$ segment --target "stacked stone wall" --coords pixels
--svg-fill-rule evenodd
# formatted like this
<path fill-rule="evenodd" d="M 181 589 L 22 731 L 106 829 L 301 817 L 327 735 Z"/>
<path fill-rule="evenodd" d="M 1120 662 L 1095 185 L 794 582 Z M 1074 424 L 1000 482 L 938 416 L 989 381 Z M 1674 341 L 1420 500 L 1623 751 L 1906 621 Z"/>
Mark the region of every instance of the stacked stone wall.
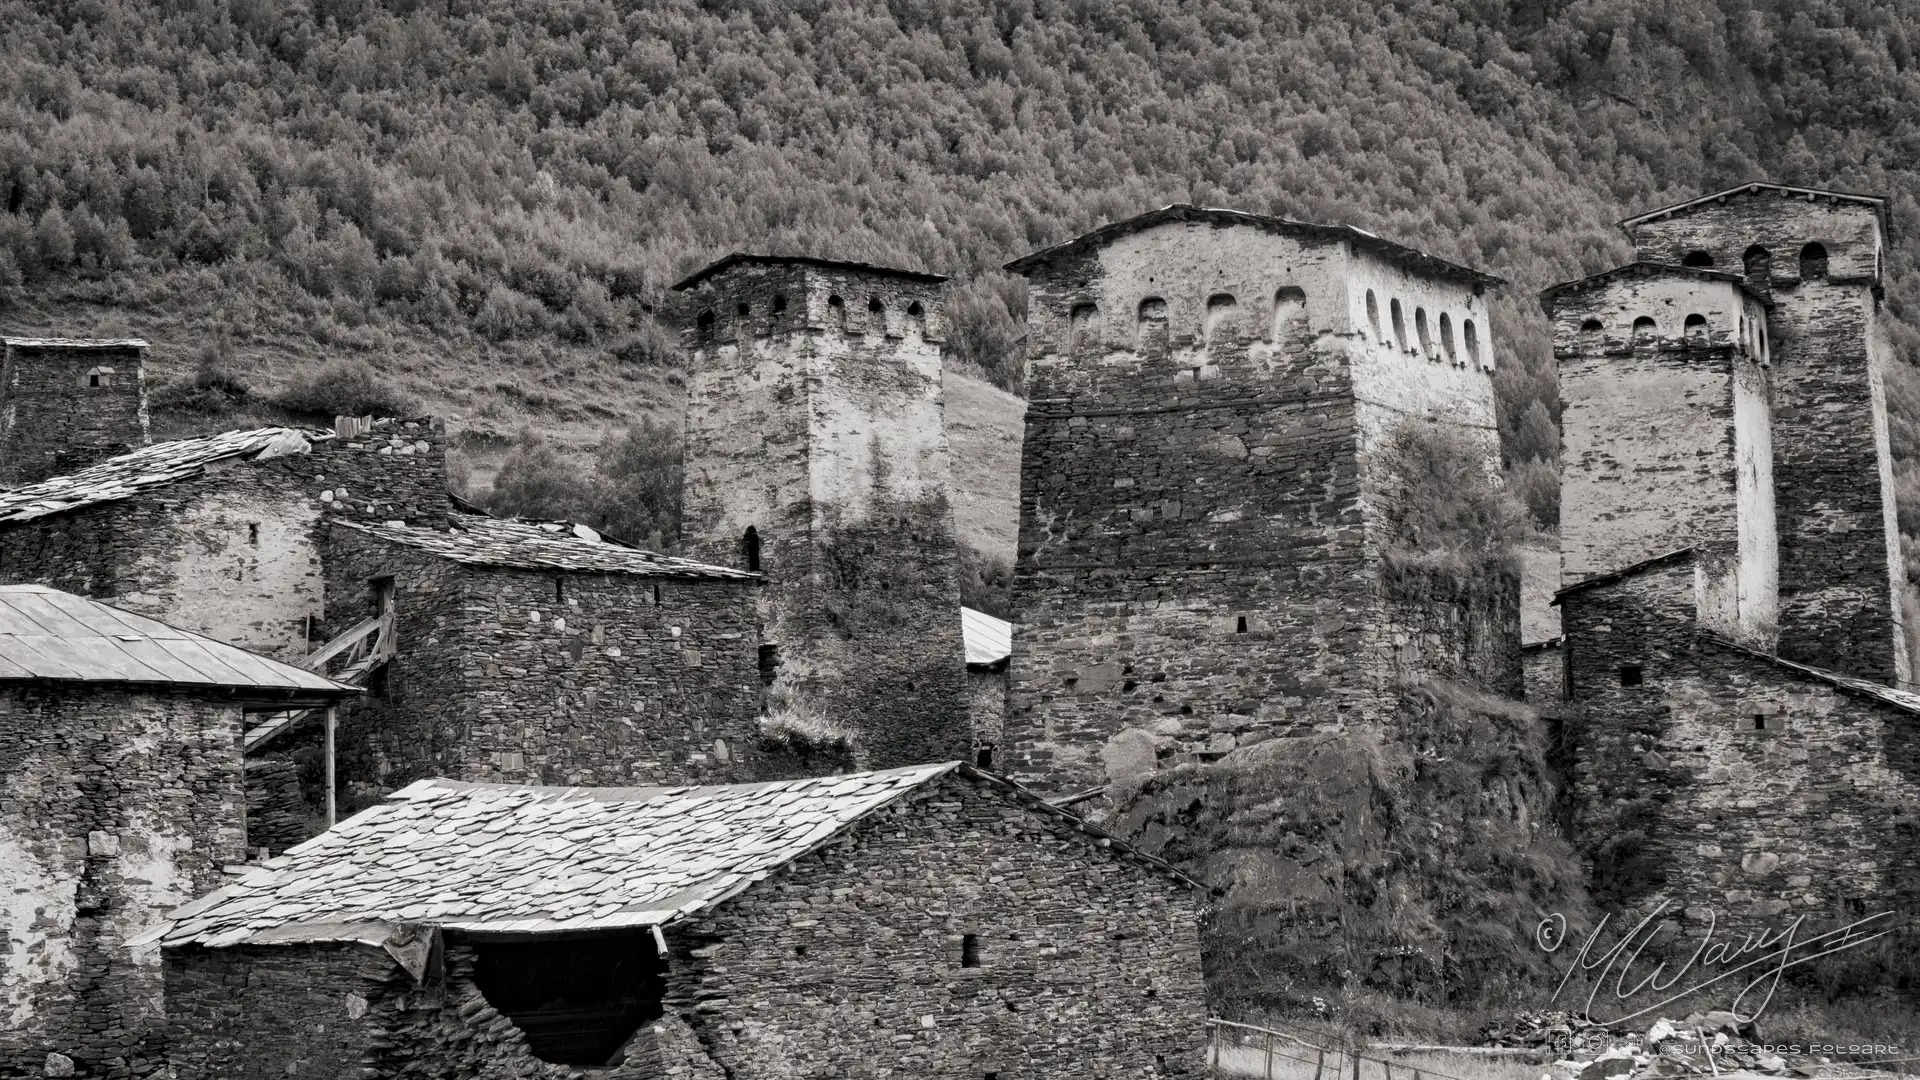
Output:
<path fill-rule="evenodd" d="M 196 945 L 165 950 L 165 990 L 169 1064 L 174 1080 L 263 1080 L 293 1077 L 297 1080 L 319 1080 L 369 1074 L 360 1070 L 379 1061 L 378 1047 L 385 1042 L 382 1015 L 371 1007 L 404 973 L 384 950 L 357 944 L 310 943 L 209 949 Z"/>
<path fill-rule="evenodd" d="M 41 1076 L 48 1063 L 71 1063 L 77 1076 L 144 1076 L 160 1066 L 161 974 L 157 953 L 134 953 L 124 944 L 168 910 L 222 884 L 222 867 L 243 857 L 245 818 L 238 707 L 186 693 L 133 693 L 113 688 L 14 687 L 0 693 L 0 929 L 0 1076 Z"/>
<path fill-rule="evenodd" d="M 0 369 L 0 487 L 18 487 L 58 475 L 147 444 L 149 428 L 143 382 L 143 349 L 138 347 L 90 348 L 15 345 L 7 348 L 4 369 Z"/>
<path fill-rule="evenodd" d="M 398 654 L 370 700 L 350 710 L 341 753 L 358 798 L 369 798 L 430 775 L 477 781 L 613 786 L 652 783 L 725 782 L 755 778 L 760 684 L 753 583 L 465 566 L 347 528 L 332 529 L 327 557 L 331 622 L 345 626 L 372 613 L 371 579 L 394 577 Z"/>
<path fill-rule="evenodd" d="M 1593 863 L 1593 885 L 1602 904 L 1629 907 L 1671 898 L 1695 929 L 1712 913 L 1724 929 L 1779 928 L 1802 914 L 1821 929 L 1881 910 L 1912 912 L 1920 897 L 1920 717 L 1707 640 L 1693 622 L 1696 568 L 1681 560 L 1569 595 L 1563 602 L 1573 688 L 1566 723 L 1573 839 Z"/>
<path fill-rule="evenodd" d="M 1884 409 L 1884 366 L 1892 359 L 1878 344 L 1881 226 L 1869 205 L 1829 199 L 1784 198 L 1778 192 L 1763 190 L 1637 225 L 1632 232 L 1642 258 L 1677 263 L 1694 251 L 1707 252 L 1717 269 L 1745 272 L 1743 256 L 1750 247 L 1764 248 L 1770 256 L 1749 282 L 1772 298 L 1767 327 L 1774 372 L 1773 451 L 1778 523 L 1781 653 L 1789 658 L 1891 684 L 1910 675 L 1904 636 L 1899 629 L 1900 541 L 1892 522 L 1891 460 Z M 1823 245 L 1827 258 L 1802 270 L 1800 252 L 1809 241 Z"/>
<path fill-rule="evenodd" d="M 763 641 L 774 650 L 772 704 L 830 715 L 856 725 L 855 757 L 877 768 L 966 756 L 969 734 L 948 456 L 941 397 L 941 296 L 938 284 L 892 274 L 798 264 L 740 265 L 709 278 L 682 298 L 685 344 L 694 358 L 689 394 L 684 535 L 694 558 L 746 568 L 745 531 L 757 536 L 758 567 L 769 579 L 758 600 Z"/>
<path fill-rule="evenodd" d="M 412 526 L 447 528 L 451 511 L 445 458 L 447 435 L 443 424 L 432 418 L 381 418 L 368 430 L 315 443 L 310 454 L 279 458 L 263 463 L 296 476 L 302 489 L 330 515 L 377 522 L 401 521 Z"/>

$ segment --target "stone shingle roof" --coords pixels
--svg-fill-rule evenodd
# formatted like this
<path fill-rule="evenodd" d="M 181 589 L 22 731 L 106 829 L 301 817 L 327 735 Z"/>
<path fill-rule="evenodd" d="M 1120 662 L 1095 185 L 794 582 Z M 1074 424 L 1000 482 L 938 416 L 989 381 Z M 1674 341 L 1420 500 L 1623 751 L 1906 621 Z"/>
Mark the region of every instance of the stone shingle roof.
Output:
<path fill-rule="evenodd" d="M 1558 589 L 1549 605 L 1560 605 L 1565 597 L 1599 586 L 1612 583 L 1673 562 L 1693 559 L 1695 552 L 1694 547 L 1685 547 L 1644 559 L 1612 571 L 1590 576 Z"/>
<path fill-rule="evenodd" d="M 1733 196 L 1765 194 L 1781 198 L 1801 198 L 1813 201 L 1823 200 L 1858 203 L 1872 208 L 1879 218 L 1883 239 L 1892 242 L 1887 211 L 1887 199 L 1883 196 L 1843 192 L 1833 190 L 1799 187 L 1757 181 L 1746 183 L 1645 212 L 1618 222 L 1620 227 L 1631 240 L 1633 227 L 1651 220 L 1688 213 L 1708 204 L 1724 202 Z"/>
<path fill-rule="evenodd" d="M 1092 837 L 1088 843 L 1171 875 L 1190 887 L 1198 884 L 1011 783 L 958 761 L 907 768 L 769 783 L 677 788 L 560 788 L 422 780 L 250 872 L 237 882 L 176 910 L 132 943 L 229 945 L 296 941 L 383 940 L 387 931 L 410 924 L 505 934 L 663 925 L 723 902 L 785 865 L 823 846 L 867 815 L 950 773 L 999 788 L 1032 809 L 1073 822 Z"/>
<path fill-rule="evenodd" d="M 507 520 L 475 515 L 455 515 L 451 529 L 442 530 L 393 524 L 370 524 L 338 520 L 334 524 L 467 565 L 667 577 L 756 581 L 760 574 L 678 558 L 627 546 L 600 536 L 593 530 L 567 523 Z"/>
<path fill-rule="evenodd" d="M 869 263 L 831 259 L 809 256 L 786 256 L 735 252 L 718 259 L 670 286 L 673 291 L 684 291 L 715 275 L 740 264 L 780 265 L 785 264 L 807 265 L 833 270 L 851 271 L 895 277 L 930 284 L 945 282 L 948 278 L 941 275 Z"/>
<path fill-rule="evenodd" d="M 310 671 L 261 657 L 242 649 L 95 601 L 40 585 L 0 585 L 0 682 L 39 681 L 209 687 L 335 699 L 361 691 Z"/>
<path fill-rule="evenodd" d="M 1246 225 L 1273 233 L 1352 242 L 1354 247 L 1412 271 L 1486 287 L 1505 285 L 1504 279 L 1383 238 L 1372 232 L 1349 225 L 1307 222 L 1228 209 L 1174 204 L 1103 226 L 1073 239 L 1008 262 L 1003 269 L 1020 274 L 1061 257 L 1099 248 L 1118 238 L 1168 222 L 1196 222 L 1216 225 Z"/>
<path fill-rule="evenodd" d="M 129 497 L 203 472 L 210 463 L 233 458 L 260 459 L 308 452 L 312 443 L 335 438 L 333 432 L 282 427 L 269 427 L 159 443 L 106 460 L 75 473 L 0 492 L 0 523 L 21 522 Z"/>
<path fill-rule="evenodd" d="M 1704 634 L 1705 638 L 1717 646 L 1761 660 L 1781 670 L 1826 683 L 1854 696 L 1868 698 L 1894 707 L 1911 714 L 1920 715 L 1920 694 L 1900 690 L 1867 680 L 1790 660 L 1711 634 Z"/>
<path fill-rule="evenodd" d="M 1744 276 L 1708 268 L 1685 266 L 1639 259 L 1587 277 L 1557 283 L 1542 290 L 1537 294 L 1543 309 L 1552 315 L 1552 302 L 1564 293 L 1585 291 L 1623 278 L 1634 277 L 1644 278 L 1655 277 L 1683 278 L 1734 285 L 1739 291 L 1771 309 L 1773 300 L 1749 287 Z"/>

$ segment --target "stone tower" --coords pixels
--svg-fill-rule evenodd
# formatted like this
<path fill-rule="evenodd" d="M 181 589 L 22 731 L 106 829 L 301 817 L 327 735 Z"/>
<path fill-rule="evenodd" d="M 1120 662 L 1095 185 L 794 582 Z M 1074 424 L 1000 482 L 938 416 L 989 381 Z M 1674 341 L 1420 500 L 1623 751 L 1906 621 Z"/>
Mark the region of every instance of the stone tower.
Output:
<path fill-rule="evenodd" d="M 1779 557 L 1779 653 L 1793 660 L 1887 683 L 1912 679 L 1903 608 L 1910 607 L 1897 521 L 1885 405 L 1884 371 L 1891 358 L 1881 307 L 1881 256 L 1887 240 L 1886 202 L 1880 198 L 1754 182 L 1640 215 L 1621 223 L 1643 260 L 1731 271 L 1771 303 L 1761 340 L 1771 359 L 1774 400 L 1772 434 Z"/>
<path fill-rule="evenodd" d="M 1403 423 L 1452 425 L 1497 461 L 1486 289 L 1500 280 L 1353 229 L 1176 205 L 1120 222 L 1008 264 L 1030 280 L 1030 366 L 1005 761 L 1011 773 L 1047 791 L 1086 788 L 1180 761 L 1209 760 L 1239 745 L 1354 720 L 1386 721 L 1406 680 L 1442 675 L 1518 693 L 1518 581 L 1456 603 L 1412 600 L 1388 589 L 1383 564 L 1385 487 L 1376 455 Z"/>
<path fill-rule="evenodd" d="M 760 595 L 762 667 L 772 709 L 797 708 L 855 730 L 857 758 L 875 768 L 968 757 L 970 740 L 941 368 L 942 282 L 940 276 L 837 261 L 734 254 L 675 285 L 684 294 L 682 339 L 691 364 L 686 425 L 683 531 L 691 557 L 762 572 L 768 580 Z"/>
<path fill-rule="evenodd" d="M 148 416 L 143 379 L 145 341 L 130 339 L 53 339 L 5 338 L 4 368 L 0 370 L 0 486 L 16 487 L 76 471 L 104 458 L 122 454 L 149 441 Z"/>
<path fill-rule="evenodd" d="M 1734 274 L 1671 265 L 1636 263 L 1543 291 L 1541 300 L 1553 324 L 1562 412 L 1561 584 L 1567 585 L 1615 572 L 1684 547 L 1694 547 L 1700 576 L 1702 621 L 1727 636 L 1770 650 L 1777 637 L 1777 552 L 1765 300 Z"/>

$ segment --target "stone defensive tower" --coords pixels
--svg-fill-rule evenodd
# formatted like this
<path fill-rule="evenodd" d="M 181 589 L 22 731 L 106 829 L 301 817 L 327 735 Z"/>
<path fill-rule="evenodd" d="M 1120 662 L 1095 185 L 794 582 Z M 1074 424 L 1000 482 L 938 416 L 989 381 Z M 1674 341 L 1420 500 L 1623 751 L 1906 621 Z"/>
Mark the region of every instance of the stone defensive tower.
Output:
<path fill-rule="evenodd" d="M 1761 341 L 1771 360 L 1773 470 L 1778 519 L 1780 656 L 1890 684 L 1912 679 L 1904 612 L 1912 607 L 1897 528 L 1883 376 L 1891 357 L 1881 307 L 1881 261 L 1888 234 L 1885 199 L 1755 182 L 1640 215 L 1621 223 L 1643 260 L 1737 272 L 1754 292 L 1771 302 Z"/>
<path fill-rule="evenodd" d="M 1450 425 L 1485 448 L 1490 470 L 1497 460 L 1486 289 L 1500 280 L 1350 228 L 1176 205 L 1124 221 L 1008 264 L 1030 280 L 1030 384 L 1022 469 L 1021 517 L 1006 761 L 1010 772 L 1045 790 L 1080 789 L 1183 760 L 1209 760 L 1239 745 L 1352 720 L 1384 721 L 1396 706 L 1399 681 L 1443 674 L 1518 693 L 1517 580 L 1466 601 L 1433 602 L 1394 595 L 1383 574 L 1385 483 L 1376 455 L 1403 423 Z"/>
<path fill-rule="evenodd" d="M 1541 301 L 1552 321 L 1562 403 L 1562 585 L 1569 585 L 1687 547 L 1695 548 L 1703 621 L 1727 636 L 1770 650 L 1777 637 L 1777 563 L 1765 299 L 1732 274 L 1670 265 L 1636 263 L 1543 291 Z"/>
<path fill-rule="evenodd" d="M 824 259 L 734 254 L 675 285 L 684 295 L 682 341 L 690 357 L 683 526 L 690 557 L 765 573 L 760 599 L 762 669 L 772 707 L 817 712 L 833 723 L 857 726 L 856 752 L 867 766 L 887 767 L 969 757 L 970 740 L 940 355 L 944 277 Z"/>
<path fill-rule="evenodd" d="M 76 471 L 106 457 L 125 453 L 149 441 L 148 415 L 143 380 L 145 341 L 133 339 L 45 339 L 13 337 L 1 339 L 5 346 L 4 368 L 0 370 L 0 486 L 16 487 Z"/>

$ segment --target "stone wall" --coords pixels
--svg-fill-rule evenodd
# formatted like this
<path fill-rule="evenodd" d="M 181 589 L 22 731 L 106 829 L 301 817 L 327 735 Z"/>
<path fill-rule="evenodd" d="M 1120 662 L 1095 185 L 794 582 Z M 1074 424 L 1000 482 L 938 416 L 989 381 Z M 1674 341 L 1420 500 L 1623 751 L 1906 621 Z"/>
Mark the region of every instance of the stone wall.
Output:
<path fill-rule="evenodd" d="M 333 515 L 378 522 L 401 521 L 414 526 L 447 528 L 451 511 L 445 459 L 447 436 L 443 422 L 431 417 L 378 419 L 370 430 L 314 444 L 310 456 L 275 459 L 277 467 L 299 476 L 304 490 Z"/>
<path fill-rule="evenodd" d="M 1889 683 L 1909 678 L 1908 646 L 1899 627 L 1897 594 L 1904 578 L 1892 508 L 1891 463 L 1885 416 L 1884 369 L 1894 359 L 1885 347 L 1878 311 L 1883 237 L 1874 207 L 1859 202 L 1793 197 L 1763 189 L 1634 226 L 1632 232 L 1642 258 L 1679 264 L 1691 252 L 1704 252 L 1718 269 L 1746 272 L 1745 254 L 1756 247 L 1768 255 L 1748 274 L 1750 283 L 1772 299 L 1765 335 L 1773 363 L 1773 449 L 1779 544 L 1780 652 L 1793 659 Z M 1827 258 L 1803 267 L 1799 254 L 1810 241 L 1823 245 Z"/>
<path fill-rule="evenodd" d="M 243 856 L 245 806 L 238 741 L 242 719 L 238 707 L 187 694 L 150 694 L 101 689 L 11 687 L 0 693 L 0 929 L 0 1075 L 38 1075 L 52 1053 L 65 1056 L 82 1076 L 138 1076 L 158 1065 L 161 976 L 157 952 L 132 953 L 123 944 L 163 913 L 221 884 L 223 866 Z"/>
<path fill-rule="evenodd" d="M 982 767 L 999 769 L 1000 747 L 1003 737 L 1006 704 L 1009 686 L 1007 664 L 995 665 L 968 665 L 967 676 L 972 733 L 973 754 L 969 759 Z M 984 759 L 981 755 L 984 750 L 987 755 Z"/>
<path fill-rule="evenodd" d="M 950 473 L 941 394 L 941 296 L 938 283 L 892 273 L 803 263 L 745 264 L 710 277 L 683 297 L 683 342 L 692 356 L 686 435 L 687 473 L 683 527 L 691 556 L 746 568 L 745 535 L 753 529 L 759 568 L 769 577 L 759 601 L 763 640 L 778 651 L 771 698 L 852 720 L 860 729 L 855 751 L 868 765 L 884 767 L 963 757 L 969 745 L 953 518 L 947 495 Z"/>
<path fill-rule="evenodd" d="M 1441 593 L 1389 593 L 1381 571 L 1383 491 L 1372 486 L 1371 456 L 1394 423 L 1431 416 L 1463 419 L 1476 440 L 1491 444 L 1491 344 L 1476 335 L 1479 358 L 1470 360 L 1462 337 L 1449 358 L 1432 315 L 1427 349 L 1419 348 L 1414 316 L 1430 304 L 1463 326 L 1482 309 L 1466 287 L 1423 282 L 1402 303 L 1407 349 L 1367 327 L 1366 294 L 1385 320 L 1397 290 L 1414 286 L 1335 241 L 1200 224 L 1169 224 L 1121 237 L 1089 253 L 1061 256 L 1030 270 L 1030 386 L 1022 469 L 1021 536 L 1014 590 L 1016 635 L 1004 753 L 1007 770 L 1044 790 L 1079 789 L 1177 760 L 1210 760 L 1244 744 L 1353 720 L 1385 721 L 1394 709 L 1396 680 L 1459 668 L 1518 693 L 1518 597 L 1485 596 L 1478 612 Z"/>
<path fill-rule="evenodd" d="M 1692 561 L 1679 558 L 1607 584 L 1582 589 L 1563 599 L 1572 683 L 1567 719 L 1573 838 L 1592 862 L 1596 899 L 1616 909 L 1672 897 L 1696 930 L 1711 910 L 1724 928 L 1779 927 L 1801 914 L 1821 930 L 1879 910 L 1914 911 L 1920 895 L 1920 717 L 1707 639 L 1692 622 L 1699 585 Z"/>
<path fill-rule="evenodd" d="M 143 381 L 144 348 L 129 344 L 115 347 L 7 346 L 4 370 L 0 368 L 0 487 L 17 487 L 65 473 L 147 444 L 149 429 Z"/>
<path fill-rule="evenodd" d="M 372 613 L 372 579 L 394 577 L 398 654 L 367 702 L 344 709 L 340 755 L 345 780 L 361 800 L 433 775 L 476 781 L 593 785 L 737 781 L 754 777 L 760 685 L 753 583 L 465 566 L 347 528 L 335 527 L 327 544 L 329 626 L 344 627 Z"/>
<path fill-rule="evenodd" d="M 1524 677 L 1524 699 L 1537 709 L 1557 709 L 1565 695 L 1565 653 L 1562 639 L 1556 638 L 1545 642 L 1531 643 L 1523 647 L 1522 658 Z"/>

